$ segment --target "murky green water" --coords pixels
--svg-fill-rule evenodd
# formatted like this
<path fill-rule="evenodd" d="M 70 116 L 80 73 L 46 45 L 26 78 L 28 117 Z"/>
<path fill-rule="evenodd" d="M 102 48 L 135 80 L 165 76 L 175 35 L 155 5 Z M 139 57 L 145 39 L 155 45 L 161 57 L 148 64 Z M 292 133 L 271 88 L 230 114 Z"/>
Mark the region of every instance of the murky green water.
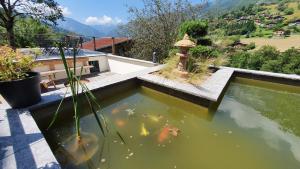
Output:
<path fill-rule="evenodd" d="M 81 121 L 83 132 L 93 134 L 91 143 L 85 146 L 86 157 L 77 157 L 70 154 L 72 148 L 68 147 L 68 138 L 75 133 L 73 123 L 64 121 L 59 123 L 59 127 L 53 129 L 46 134 L 46 138 L 51 144 L 57 158 L 64 168 L 139 169 L 256 169 L 300 169 L 300 88 L 283 85 L 277 85 L 242 79 L 238 79 L 231 84 L 216 113 L 209 113 L 206 109 L 196 105 L 152 90 L 144 87 L 128 92 L 107 100 L 101 104 L 105 107 L 100 111 L 104 112 L 124 137 L 126 144 L 123 144 L 114 132 L 104 140 L 92 115 L 85 115 Z"/>

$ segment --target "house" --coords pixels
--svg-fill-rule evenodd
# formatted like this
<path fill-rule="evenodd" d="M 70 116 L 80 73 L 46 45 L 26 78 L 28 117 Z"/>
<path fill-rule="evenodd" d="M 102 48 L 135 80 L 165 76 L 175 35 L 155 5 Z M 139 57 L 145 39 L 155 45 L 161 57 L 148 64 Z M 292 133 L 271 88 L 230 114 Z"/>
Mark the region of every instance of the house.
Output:
<path fill-rule="evenodd" d="M 274 34 L 274 36 L 280 37 L 284 37 L 285 35 L 285 31 L 283 30 L 280 30 L 276 31 L 272 34 Z"/>
<path fill-rule="evenodd" d="M 126 52 L 129 51 L 132 46 L 132 39 L 125 37 L 103 37 L 105 38 L 100 38 L 98 39 L 94 38 L 93 40 L 86 42 L 82 44 L 82 49 L 94 50 L 96 51 L 108 53 L 113 53 L 111 54 L 122 56 L 126 56 Z"/>
<path fill-rule="evenodd" d="M 293 26 L 300 26 L 300 19 L 298 19 L 290 23 L 289 24 L 288 26 L 292 27 Z"/>
<path fill-rule="evenodd" d="M 286 18 L 284 17 L 279 15 L 277 16 L 273 16 L 272 20 L 278 22 L 280 22 L 284 20 Z"/>

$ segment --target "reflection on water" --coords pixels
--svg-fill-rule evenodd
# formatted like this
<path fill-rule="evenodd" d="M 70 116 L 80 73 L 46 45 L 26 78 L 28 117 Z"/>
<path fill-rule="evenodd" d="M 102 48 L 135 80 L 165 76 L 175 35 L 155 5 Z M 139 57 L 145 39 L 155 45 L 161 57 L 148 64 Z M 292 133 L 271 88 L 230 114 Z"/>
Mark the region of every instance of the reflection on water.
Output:
<path fill-rule="evenodd" d="M 288 132 L 285 132 L 280 125 L 273 121 L 263 116 L 253 108 L 246 105 L 241 104 L 235 100 L 231 98 L 226 98 L 223 102 L 220 109 L 227 113 L 229 113 L 231 118 L 235 121 L 238 126 L 245 129 L 256 129 L 257 134 L 262 137 L 269 146 L 279 151 L 282 147 L 280 146 L 284 144 L 289 144 L 290 149 L 296 159 L 300 162 L 300 138 Z M 234 107 L 234 109 L 230 109 L 230 107 Z"/>
<path fill-rule="evenodd" d="M 246 82 L 239 79 L 238 83 L 231 84 L 218 110 L 212 113 L 205 108 L 143 87 L 113 97 L 102 102 L 103 108 L 100 112 L 106 114 L 109 120 L 123 136 L 124 143 L 114 131 L 104 139 L 92 115 L 86 114 L 81 120 L 82 131 L 98 136 L 89 146 L 98 148 L 96 152 L 92 151 L 86 158 L 72 154 L 73 146 L 64 145 L 75 132 L 73 121 L 58 122 L 57 127 L 46 133 L 46 138 L 54 151 L 57 158 L 64 168 L 80 168 L 85 169 L 100 168 L 123 169 L 170 169 L 174 168 L 191 169 L 207 168 L 218 169 L 295 169 L 300 169 L 300 149 L 299 126 L 299 106 L 290 104 L 300 99 L 299 93 L 290 90 L 286 91 L 273 90 L 269 88 L 249 86 Z M 289 98 L 289 103 L 276 97 Z M 85 163 L 79 163 L 77 159 L 86 159 Z M 69 157 L 75 156 L 72 161 Z"/>
<path fill-rule="evenodd" d="M 222 102 L 222 104 L 218 109 L 230 114 L 230 116 L 239 127 L 246 129 L 256 129 L 258 135 L 262 137 L 269 146 L 279 151 L 282 147 L 282 145 L 287 144 L 295 159 L 300 162 L 300 95 L 300 87 L 294 87 L 286 85 L 281 85 L 245 79 L 241 78 L 238 78 L 234 81 L 238 83 L 232 83 L 230 88 L 227 92 L 226 96 Z M 259 85 L 254 86 L 257 82 Z"/>

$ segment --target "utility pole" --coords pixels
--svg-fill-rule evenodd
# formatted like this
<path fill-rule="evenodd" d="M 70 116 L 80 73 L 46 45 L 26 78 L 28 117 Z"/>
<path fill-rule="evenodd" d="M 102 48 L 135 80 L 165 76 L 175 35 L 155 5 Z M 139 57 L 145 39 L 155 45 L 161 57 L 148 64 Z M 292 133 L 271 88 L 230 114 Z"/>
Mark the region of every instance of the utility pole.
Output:
<path fill-rule="evenodd" d="M 115 37 L 112 37 L 112 54 L 115 55 L 116 54 L 115 43 Z"/>
<path fill-rule="evenodd" d="M 93 39 L 94 51 L 96 51 L 96 40 L 94 36 Z"/>

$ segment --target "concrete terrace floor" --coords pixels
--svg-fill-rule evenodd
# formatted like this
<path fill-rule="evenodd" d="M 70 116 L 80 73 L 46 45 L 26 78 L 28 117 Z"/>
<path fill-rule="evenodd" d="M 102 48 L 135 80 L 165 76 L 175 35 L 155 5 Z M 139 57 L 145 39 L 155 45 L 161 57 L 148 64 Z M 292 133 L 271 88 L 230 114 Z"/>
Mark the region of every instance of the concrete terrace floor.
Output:
<path fill-rule="evenodd" d="M 89 82 L 93 82 L 101 80 L 115 75 L 119 75 L 119 74 L 112 72 L 106 72 L 102 73 L 96 73 L 82 76 L 82 81 L 87 83 Z M 68 80 L 65 79 L 61 80 L 55 81 L 56 86 L 56 90 L 53 85 L 50 84 L 48 88 L 48 89 L 49 90 L 42 93 L 49 92 L 57 90 L 64 88 L 65 88 L 65 87 L 64 83 Z"/>
<path fill-rule="evenodd" d="M 108 78 L 114 76 L 118 76 L 119 74 L 112 72 L 105 72 L 103 73 L 97 73 L 86 75 L 82 77 L 83 82 L 94 82 L 102 80 L 106 78 Z M 56 88 L 55 90 L 54 86 L 50 84 L 48 88 L 48 91 L 42 91 L 42 93 L 45 93 L 50 92 L 64 88 L 65 88 L 64 82 L 65 84 L 66 80 L 67 79 L 65 79 L 56 81 L 55 80 Z M 1 95 L 0 96 L 0 107 L 4 102 L 5 104 L 5 101 Z"/>

